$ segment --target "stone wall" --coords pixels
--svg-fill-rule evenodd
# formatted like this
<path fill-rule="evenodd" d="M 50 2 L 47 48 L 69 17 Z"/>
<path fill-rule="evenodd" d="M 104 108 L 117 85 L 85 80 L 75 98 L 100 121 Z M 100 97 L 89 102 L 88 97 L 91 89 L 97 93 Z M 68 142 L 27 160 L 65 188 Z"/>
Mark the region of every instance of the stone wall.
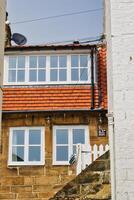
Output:
<path fill-rule="evenodd" d="M 109 200 L 111 199 L 111 195 L 110 176 L 110 163 L 109 152 L 106 152 L 106 153 L 95 161 L 83 171 L 74 179 L 67 184 L 52 198 L 49 200 Z"/>
<path fill-rule="evenodd" d="M 113 182 L 112 186 L 113 190 L 112 196 L 113 200 L 134 200 L 134 133 L 133 129 L 134 125 L 134 116 L 133 112 L 134 106 L 134 47 L 134 0 L 113 0 L 109 1 L 105 0 L 110 3 L 108 5 L 111 10 L 111 19 L 109 20 L 109 28 L 107 32 L 108 36 L 107 38 L 108 46 L 108 61 L 109 59 L 108 66 L 109 66 L 108 70 L 110 74 L 108 84 L 112 86 L 109 91 L 109 97 L 111 97 L 110 93 L 113 93 L 113 98 L 109 98 L 109 105 L 113 108 L 114 125 L 113 130 L 110 134 L 111 142 L 111 153 L 112 161 L 114 161 L 112 169 L 112 176 Z M 109 18 L 110 12 L 106 16 L 106 21 Z M 112 79 L 112 82 L 109 80 Z M 111 28 L 110 26 L 111 21 Z M 109 123 L 112 124 L 112 122 Z"/>
<path fill-rule="evenodd" d="M 62 112 L 60 113 L 40 113 L 18 114 L 3 114 L 2 139 L 2 151 L 0 167 L 1 176 L 0 183 L 0 199 L 20 199 L 24 200 L 33 199 L 47 200 L 52 196 L 68 182 L 75 176 L 75 171 L 69 166 L 52 166 L 52 125 L 61 125 L 84 124 L 89 125 L 90 130 L 90 134 L 91 144 L 96 143 L 101 143 L 105 144 L 108 142 L 108 138 L 98 138 L 97 133 L 98 113 L 80 112 Z M 29 166 L 9 167 L 7 166 L 8 154 L 9 132 L 9 127 L 13 127 L 16 126 L 45 126 L 45 166 Z M 107 131 L 107 121 L 106 116 L 103 121 L 103 125 Z M 50 123 L 48 123 L 47 119 L 48 115 L 51 118 Z"/>

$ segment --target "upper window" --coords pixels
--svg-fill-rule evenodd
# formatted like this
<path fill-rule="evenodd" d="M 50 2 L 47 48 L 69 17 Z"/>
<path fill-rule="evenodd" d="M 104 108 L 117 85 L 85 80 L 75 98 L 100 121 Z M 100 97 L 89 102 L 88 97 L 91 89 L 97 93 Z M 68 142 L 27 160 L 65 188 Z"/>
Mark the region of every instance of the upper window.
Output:
<path fill-rule="evenodd" d="M 11 82 L 25 82 L 25 56 L 19 56 L 17 57 L 9 57 L 9 61 L 8 74 L 8 80 L 9 84 Z"/>
<path fill-rule="evenodd" d="M 90 55 L 88 54 L 80 54 L 72 55 L 68 54 L 64 55 L 60 54 L 62 55 L 31 55 L 25 56 L 27 55 L 13 56 L 6 56 L 5 63 L 5 73 L 4 71 L 5 76 L 4 80 L 5 84 L 12 84 L 10 85 L 17 84 L 23 85 L 30 84 L 58 84 L 87 83 L 91 84 L 91 62 Z"/>
<path fill-rule="evenodd" d="M 84 144 L 88 144 L 89 142 L 89 133 L 88 126 L 54 126 L 53 131 L 54 136 L 53 139 L 53 164 L 58 165 L 62 165 L 69 164 L 69 160 L 70 158 L 73 153 L 76 153 L 76 145 L 79 143 Z"/>
<path fill-rule="evenodd" d="M 44 164 L 44 129 L 41 127 L 21 127 L 17 128 L 10 128 L 9 147 L 9 159 L 8 164 L 11 165 L 40 165 Z"/>
<path fill-rule="evenodd" d="M 71 58 L 71 80 L 74 81 L 88 81 L 88 56 L 86 55 L 79 55 L 81 56 L 76 55 L 72 55 Z"/>

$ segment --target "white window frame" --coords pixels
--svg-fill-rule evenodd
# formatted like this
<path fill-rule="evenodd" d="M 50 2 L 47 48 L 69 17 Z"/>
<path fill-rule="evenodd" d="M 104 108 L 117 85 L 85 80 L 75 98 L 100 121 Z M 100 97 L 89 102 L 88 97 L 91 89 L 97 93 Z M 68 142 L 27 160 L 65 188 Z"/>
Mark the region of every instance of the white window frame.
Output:
<path fill-rule="evenodd" d="M 74 53 L 69 53 L 55 54 L 51 53 L 53 54 L 27 54 L 29 55 L 24 54 L 20 54 L 16 55 L 17 54 L 9 55 L 5 55 L 4 64 L 4 85 L 45 85 L 66 84 L 91 84 L 91 55 L 88 51 L 88 53 L 76 53 L 72 52 Z M 25 81 L 23 82 L 8 82 L 8 71 L 9 57 L 12 56 L 21 56 L 21 55 L 25 56 Z M 87 55 L 88 57 L 88 79 L 87 81 L 83 81 L 79 80 L 75 81 L 71 80 L 71 56 L 74 55 L 79 55 L 77 56 L 83 55 Z M 37 81 L 33 82 L 35 81 L 30 82 L 29 79 L 29 70 L 30 72 L 29 63 L 29 56 L 46 56 L 46 81 L 40 81 L 42 82 Z M 65 81 L 50 81 L 50 56 L 55 56 L 53 55 L 58 56 L 67 56 L 67 80 Z M 97 67 L 97 66 L 98 65 L 94 66 Z"/>
<path fill-rule="evenodd" d="M 85 129 L 85 145 L 89 145 L 90 143 L 89 135 L 90 137 L 89 130 L 89 126 L 87 125 L 66 125 L 64 126 L 60 125 L 56 126 L 58 125 L 54 126 L 53 127 L 53 165 L 69 165 L 69 160 L 67 161 L 57 161 L 56 158 L 56 130 L 59 129 L 68 129 L 68 144 L 69 150 L 68 154 L 69 152 L 69 158 L 72 155 L 73 151 L 73 145 L 72 130 L 73 129 L 77 128 L 78 130 L 78 128 L 81 129 Z"/>
<path fill-rule="evenodd" d="M 11 127 L 9 130 L 9 143 L 8 160 L 8 166 L 19 166 L 36 165 L 44 165 L 45 163 L 45 151 L 44 153 L 45 145 L 44 147 L 45 141 L 44 142 L 45 138 L 45 128 L 43 127 Z M 28 133 L 30 129 L 35 130 L 39 130 L 40 128 L 41 132 L 41 141 L 40 148 L 41 146 L 40 156 L 41 160 L 39 161 L 28 161 L 28 148 L 29 144 L 28 139 L 29 134 Z M 12 141 L 13 131 L 16 130 L 23 130 L 25 131 L 24 135 L 25 133 L 24 148 L 24 161 L 19 162 L 19 161 L 16 162 L 12 161 L 12 148 L 13 144 Z"/>

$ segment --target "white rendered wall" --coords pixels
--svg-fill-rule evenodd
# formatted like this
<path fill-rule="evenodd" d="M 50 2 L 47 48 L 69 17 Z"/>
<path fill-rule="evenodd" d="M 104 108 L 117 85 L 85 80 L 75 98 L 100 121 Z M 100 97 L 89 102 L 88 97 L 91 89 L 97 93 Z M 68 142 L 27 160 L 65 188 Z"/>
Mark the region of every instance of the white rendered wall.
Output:
<path fill-rule="evenodd" d="M 109 132 L 110 136 L 111 150 L 112 166 L 112 200 L 134 200 L 134 0 L 106 0 L 106 12 L 109 6 L 111 10 L 111 18 L 109 20 L 110 12 L 106 13 L 106 31 L 108 46 L 108 82 L 109 88 L 108 92 L 109 100 L 109 112 L 111 115 L 113 111 L 114 123 L 113 130 Z M 112 93 L 112 99 L 110 97 Z M 110 25 L 110 20 L 111 22 L 111 28 Z"/>

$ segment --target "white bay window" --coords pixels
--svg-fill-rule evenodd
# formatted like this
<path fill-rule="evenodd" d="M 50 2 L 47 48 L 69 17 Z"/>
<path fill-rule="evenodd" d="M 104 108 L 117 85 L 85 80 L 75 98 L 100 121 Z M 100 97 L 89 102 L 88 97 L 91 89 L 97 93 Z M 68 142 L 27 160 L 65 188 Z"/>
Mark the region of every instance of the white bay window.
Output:
<path fill-rule="evenodd" d="M 44 128 L 42 127 L 13 127 L 15 128 L 10 128 L 9 143 L 9 156 L 8 165 L 43 165 L 44 163 Z"/>
<path fill-rule="evenodd" d="M 42 55 L 27 55 L 9 56 L 5 56 L 4 79 L 4 84 L 7 85 L 11 85 L 44 84 L 72 84 L 79 83 L 83 84 L 86 83 L 90 84 L 91 82 L 91 61 L 90 54 L 77 54 L 71 55 L 72 54 L 49 55 L 44 55 L 40 54 Z"/>
<path fill-rule="evenodd" d="M 77 125 L 79 126 L 54 126 L 53 129 L 53 164 L 56 165 L 67 165 L 69 164 L 69 160 L 72 154 L 75 153 L 76 153 L 76 145 L 80 143 L 81 144 L 88 144 L 89 142 L 89 131 L 88 126 L 84 126 Z"/>

